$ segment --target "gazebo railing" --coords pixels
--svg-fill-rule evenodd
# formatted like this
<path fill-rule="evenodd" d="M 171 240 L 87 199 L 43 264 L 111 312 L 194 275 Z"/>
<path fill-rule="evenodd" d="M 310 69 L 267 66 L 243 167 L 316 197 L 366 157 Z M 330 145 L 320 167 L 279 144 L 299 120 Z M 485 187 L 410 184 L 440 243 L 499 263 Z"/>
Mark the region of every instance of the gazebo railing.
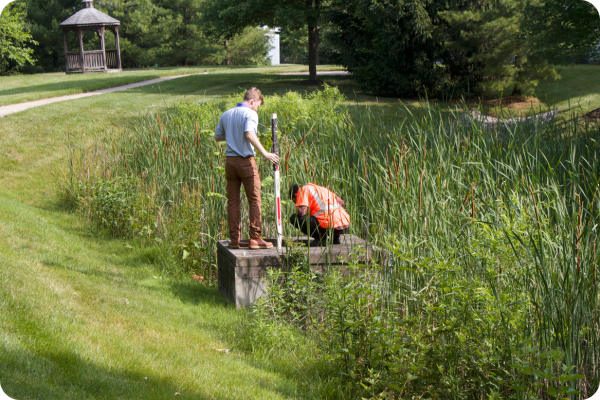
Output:
<path fill-rule="evenodd" d="M 103 57 L 103 53 L 100 49 L 95 51 L 84 51 L 84 65 L 86 69 L 95 69 L 100 68 L 104 69 L 105 67 Z"/>
<path fill-rule="evenodd" d="M 93 51 L 84 51 L 84 65 L 86 70 L 104 69 L 103 54 L 102 50 L 95 50 Z M 81 60 L 79 52 L 68 52 L 66 55 L 67 70 L 81 69 Z M 107 68 L 118 68 L 117 54 L 117 50 L 105 50 Z"/>
<path fill-rule="evenodd" d="M 107 67 L 110 68 L 118 68 L 117 55 L 117 50 L 106 50 L 106 55 Z"/>
<path fill-rule="evenodd" d="M 69 52 L 67 53 L 66 54 L 66 62 L 67 68 L 68 70 L 73 69 L 79 69 L 81 68 L 80 59 L 80 53 L 78 52 Z"/>

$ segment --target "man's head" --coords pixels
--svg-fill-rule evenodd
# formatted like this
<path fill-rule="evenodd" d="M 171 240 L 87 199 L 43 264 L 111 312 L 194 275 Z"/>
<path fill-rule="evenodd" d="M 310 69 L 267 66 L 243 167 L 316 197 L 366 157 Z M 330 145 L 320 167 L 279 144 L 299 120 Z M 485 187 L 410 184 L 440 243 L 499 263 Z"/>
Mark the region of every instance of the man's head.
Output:
<path fill-rule="evenodd" d="M 297 199 L 297 193 L 299 190 L 299 185 L 295 184 L 294 184 L 290 187 L 289 191 L 289 195 L 291 200 L 295 203 Z"/>
<path fill-rule="evenodd" d="M 245 94 L 243 99 L 243 103 L 249 106 L 252 110 L 257 111 L 260 106 L 264 103 L 264 100 L 261 91 L 255 87 L 250 88 L 252 89 L 247 90 Z"/>

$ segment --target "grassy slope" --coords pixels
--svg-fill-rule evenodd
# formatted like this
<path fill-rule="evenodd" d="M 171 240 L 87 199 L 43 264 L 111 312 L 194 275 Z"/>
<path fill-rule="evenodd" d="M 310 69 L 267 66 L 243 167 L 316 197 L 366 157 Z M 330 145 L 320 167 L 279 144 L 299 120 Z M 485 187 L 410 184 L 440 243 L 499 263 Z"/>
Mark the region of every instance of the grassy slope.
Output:
<path fill-rule="evenodd" d="M 79 218 L 61 209 L 56 195 L 58 178 L 66 165 L 64 153 L 67 125 L 75 137 L 82 138 L 85 131 L 88 142 L 108 128 L 121 125 L 150 109 L 180 102 L 214 98 L 257 84 L 267 93 L 282 92 L 295 81 L 303 78 L 236 73 L 194 76 L 147 87 L 75 101 L 58 103 L 8 116 L 1 120 L 0 153 L 0 343 L 0 383 L 7 394 L 15 399 L 38 398 L 74 399 L 85 398 L 164 398 L 178 392 L 193 398 L 297 398 L 300 376 L 281 365 L 260 364 L 235 350 L 236 340 L 232 337 L 244 315 L 224 303 L 216 289 L 204 287 L 189 278 L 181 280 L 162 278 L 152 261 L 160 256 L 149 250 L 134 250 L 124 247 L 124 241 L 105 239 L 92 235 Z M 229 355 L 214 351 L 213 347 L 234 349 Z"/>
<path fill-rule="evenodd" d="M 583 114 L 600 107 L 600 65 L 578 65 L 574 66 L 559 67 L 558 71 L 561 77 L 559 80 L 548 80 L 540 82 L 536 90 L 536 96 L 550 107 L 564 110 L 573 109 L 579 114 Z"/>
<path fill-rule="evenodd" d="M 213 99 L 256 85 L 266 94 L 283 93 L 287 90 L 311 90 L 315 88 L 295 84 L 304 77 L 267 75 L 239 70 L 184 78 L 158 85 L 74 101 L 58 103 L 8 116 L 0 120 L 0 240 L 0 383 L 8 395 L 19 400 L 30 398 L 80 399 L 127 398 L 161 399 L 179 392 L 182 397 L 205 398 L 300 398 L 302 375 L 286 366 L 257 361 L 237 351 L 235 335 L 243 315 L 224 303 L 216 289 L 204 287 L 191 279 L 162 278 L 153 261 L 161 256 L 152 250 L 126 248 L 123 241 L 107 239 L 90 232 L 83 221 L 60 208 L 56 186 L 66 165 L 65 148 L 67 124 L 75 138 L 90 141 L 107 130 L 128 123 L 145 112 L 177 103 Z M 357 88 L 348 77 L 326 77 L 326 83 L 337 84 L 350 97 L 349 103 L 378 104 L 393 113 L 398 99 L 376 99 L 354 92 Z M 214 351 L 213 347 L 234 349 L 229 355 Z"/>
<path fill-rule="evenodd" d="M 229 73 L 232 69 L 241 72 L 270 73 L 308 71 L 308 67 L 300 65 L 281 65 L 279 66 L 246 68 L 226 67 L 211 67 L 207 66 L 195 67 L 161 68 L 151 68 L 140 70 L 127 70 L 121 73 L 72 74 L 74 75 L 58 74 L 20 75 L 0 77 L 0 106 L 53 97 L 81 93 L 163 77 L 207 72 L 214 73 Z M 343 68 L 336 66 L 320 66 L 318 70 L 338 70 Z"/>

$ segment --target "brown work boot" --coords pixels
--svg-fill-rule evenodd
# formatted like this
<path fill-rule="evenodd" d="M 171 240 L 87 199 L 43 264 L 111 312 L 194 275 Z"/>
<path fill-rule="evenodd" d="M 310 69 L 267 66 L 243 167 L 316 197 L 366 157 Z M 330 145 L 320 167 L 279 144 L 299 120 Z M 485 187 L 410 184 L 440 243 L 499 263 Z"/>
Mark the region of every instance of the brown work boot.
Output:
<path fill-rule="evenodd" d="M 231 238 L 228 244 L 228 248 L 236 249 L 240 248 L 240 245 L 239 240 L 233 240 Z"/>
<path fill-rule="evenodd" d="M 241 239 L 239 242 L 239 246 L 243 248 L 245 248 L 249 247 L 249 245 L 250 239 Z"/>
<path fill-rule="evenodd" d="M 258 238 L 256 239 L 250 239 L 249 246 L 250 249 L 263 249 L 272 248 L 273 244 L 269 242 L 267 242 L 263 239 L 262 238 Z"/>

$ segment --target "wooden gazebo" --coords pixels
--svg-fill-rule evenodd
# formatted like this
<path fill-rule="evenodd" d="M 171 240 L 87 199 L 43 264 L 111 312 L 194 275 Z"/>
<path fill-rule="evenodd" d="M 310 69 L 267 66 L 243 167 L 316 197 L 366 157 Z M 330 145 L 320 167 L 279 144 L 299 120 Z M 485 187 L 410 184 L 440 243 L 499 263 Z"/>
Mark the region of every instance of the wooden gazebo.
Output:
<path fill-rule="evenodd" d="M 66 61 L 66 70 L 67 74 L 77 72 L 82 73 L 95 72 L 120 71 L 121 69 L 121 61 L 119 43 L 119 37 L 118 28 L 121 22 L 109 16 L 94 8 L 93 4 L 93 0 L 83 0 L 84 7 L 60 24 L 63 31 L 65 57 Z M 95 31 L 100 38 L 101 50 L 83 51 L 83 37 L 85 31 Z M 77 36 L 79 40 L 79 52 L 69 52 L 67 45 L 67 32 L 73 31 Z M 115 50 L 106 50 L 104 36 L 106 29 L 109 29 L 114 32 L 116 48 Z"/>

